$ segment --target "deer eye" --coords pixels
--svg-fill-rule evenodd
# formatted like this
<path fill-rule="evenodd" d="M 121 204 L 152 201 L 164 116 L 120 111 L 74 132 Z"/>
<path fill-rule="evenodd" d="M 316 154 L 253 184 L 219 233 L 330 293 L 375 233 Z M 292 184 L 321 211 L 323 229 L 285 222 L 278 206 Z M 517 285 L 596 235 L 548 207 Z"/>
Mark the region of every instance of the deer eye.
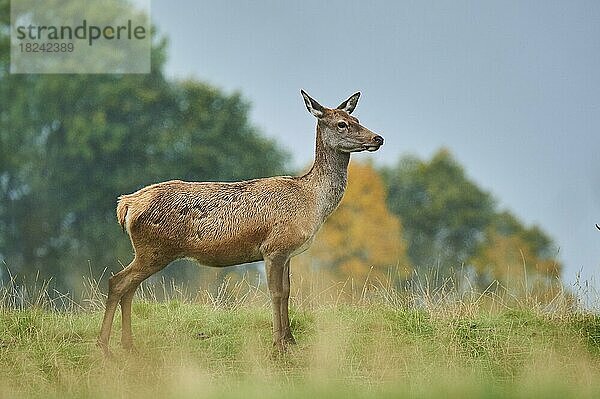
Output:
<path fill-rule="evenodd" d="M 339 121 L 337 125 L 339 129 L 344 129 L 348 127 L 347 123 L 343 121 Z"/>

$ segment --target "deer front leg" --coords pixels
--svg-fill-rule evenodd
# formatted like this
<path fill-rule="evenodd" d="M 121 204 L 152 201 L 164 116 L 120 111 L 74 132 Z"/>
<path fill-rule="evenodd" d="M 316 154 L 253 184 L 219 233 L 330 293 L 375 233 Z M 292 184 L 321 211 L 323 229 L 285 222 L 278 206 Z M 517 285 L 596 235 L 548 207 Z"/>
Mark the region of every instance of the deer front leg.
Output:
<path fill-rule="evenodd" d="M 283 291 L 283 270 L 287 259 L 282 260 L 278 257 L 273 257 L 271 258 L 265 258 L 265 266 L 268 286 L 272 303 L 273 323 L 273 345 L 281 352 L 285 351 L 282 333 L 282 324 L 281 311 Z"/>
<path fill-rule="evenodd" d="M 291 332 L 289 317 L 289 306 L 290 284 L 290 260 L 288 259 L 284 266 L 282 274 L 282 296 L 280 308 L 282 328 L 282 338 L 284 343 L 291 344 L 295 344 L 296 342 Z"/>

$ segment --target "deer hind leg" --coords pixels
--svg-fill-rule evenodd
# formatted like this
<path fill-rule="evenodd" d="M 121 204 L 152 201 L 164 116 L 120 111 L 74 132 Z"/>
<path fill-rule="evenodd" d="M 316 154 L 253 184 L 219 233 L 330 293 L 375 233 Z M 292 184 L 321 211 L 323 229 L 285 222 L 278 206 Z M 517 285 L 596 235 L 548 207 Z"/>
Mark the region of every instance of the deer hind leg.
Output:
<path fill-rule="evenodd" d="M 281 300 L 280 309 L 282 329 L 282 338 L 285 344 L 297 344 L 291 332 L 289 317 L 289 306 L 290 284 L 290 260 L 288 259 L 283 268 L 282 279 L 282 296 Z"/>
<path fill-rule="evenodd" d="M 151 275 L 163 268 L 168 262 L 158 262 L 148 259 L 144 259 L 136 255 L 133 261 L 124 269 L 109 279 L 109 292 L 100 334 L 98 340 L 98 344 L 106 355 L 111 355 L 108 346 L 115 312 L 119 303 L 121 303 L 123 325 L 122 328 L 123 337 L 122 342 L 126 348 L 132 348 L 131 321 L 131 304 L 135 291 L 141 282 Z"/>
<path fill-rule="evenodd" d="M 129 351 L 135 352 L 133 341 L 131 321 L 132 307 L 132 303 L 135 292 L 141 283 L 146 279 L 155 273 L 163 269 L 170 261 L 164 260 L 148 260 L 136 263 L 132 268 L 131 277 L 128 281 L 125 291 L 120 301 L 122 317 L 122 333 L 121 344 L 123 348 Z"/>
<path fill-rule="evenodd" d="M 123 295 L 120 302 L 122 317 L 122 332 L 121 345 L 124 349 L 132 352 L 136 351 L 133 345 L 133 340 L 131 324 L 132 303 L 135 292 L 139 284 L 136 284 Z"/>
<path fill-rule="evenodd" d="M 108 297 L 106 302 L 105 311 L 102 323 L 100 334 L 97 341 L 98 346 L 102 349 L 105 355 L 109 356 L 110 352 L 108 346 L 115 312 L 119 302 L 124 292 L 124 286 L 123 281 L 136 261 L 135 258 L 126 268 L 109 278 L 109 286 Z"/>

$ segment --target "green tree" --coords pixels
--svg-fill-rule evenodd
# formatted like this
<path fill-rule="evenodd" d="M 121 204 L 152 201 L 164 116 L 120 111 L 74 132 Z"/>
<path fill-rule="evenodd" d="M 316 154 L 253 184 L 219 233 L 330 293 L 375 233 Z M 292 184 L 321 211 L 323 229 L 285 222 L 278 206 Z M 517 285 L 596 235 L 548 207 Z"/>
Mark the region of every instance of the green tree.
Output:
<path fill-rule="evenodd" d="M 384 169 L 383 174 L 388 187 L 388 206 L 402 221 L 404 228 L 404 236 L 409 243 L 408 254 L 415 267 L 427 269 L 439 265 L 442 274 L 447 274 L 450 267 L 458 268 L 472 256 L 483 236 L 484 229 L 492 220 L 494 213 L 494 201 L 490 194 L 481 189 L 467 177 L 462 167 L 455 161 L 447 150 L 440 150 L 428 162 L 410 156 L 402 158 L 396 166 Z"/>
<path fill-rule="evenodd" d="M 410 156 L 402 158 L 395 167 L 383 169 L 388 188 L 388 202 L 390 209 L 403 221 L 404 235 L 408 242 L 408 254 L 416 268 L 428 269 L 435 267 L 443 277 L 450 275 L 452 268 L 474 271 L 475 283 L 482 288 L 497 280 L 507 286 L 523 285 L 526 273 L 532 288 L 547 293 L 556 287 L 561 265 L 556 259 L 557 252 L 555 244 L 538 226 L 527 227 L 508 211 L 499 211 L 491 195 L 480 188 L 466 176 L 464 170 L 451 156 L 447 150 L 440 150 L 428 162 Z"/>
<path fill-rule="evenodd" d="M 63 288 L 81 284 L 81 275 L 87 274 L 90 266 L 96 277 L 106 266 L 111 270 L 118 269 L 117 259 L 126 264 L 132 256 L 129 241 L 115 221 L 114 211 L 117 195 L 134 191 L 147 184 L 172 178 L 195 180 L 235 180 L 282 173 L 285 156 L 272 140 L 266 139 L 248 120 L 249 105 L 239 93 L 227 94 L 204 83 L 193 81 L 178 82 L 166 80 L 162 72 L 165 59 L 165 41 L 156 38 L 152 54 L 152 73 L 145 75 L 10 75 L 8 60 L 8 1 L 1 0 L 0 47 L 0 93 L 3 105 L 0 109 L 0 258 L 17 274 L 51 277 Z"/>

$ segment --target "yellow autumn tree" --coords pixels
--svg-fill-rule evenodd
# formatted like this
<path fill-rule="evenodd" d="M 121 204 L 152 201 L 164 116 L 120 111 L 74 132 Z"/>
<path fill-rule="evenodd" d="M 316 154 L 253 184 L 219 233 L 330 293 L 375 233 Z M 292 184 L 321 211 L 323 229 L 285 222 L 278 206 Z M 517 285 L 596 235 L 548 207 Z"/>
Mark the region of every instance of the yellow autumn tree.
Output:
<path fill-rule="evenodd" d="M 386 192 L 384 184 L 379 174 L 370 164 L 352 162 L 349 166 L 348 185 L 343 199 L 336 211 L 329 217 L 317 236 L 310 250 L 301 256 L 298 263 L 308 264 L 326 273 L 332 278 L 342 281 L 351 278 L 357 281 L 364 281 L 367 277 L 387 279 L 391 276 L 393 279 L 406 278 L 411 271 L 406 251 L 407 247 L 402 237 L 402 227 L 399 218 L 391 213 L 386 204 Z"/>
<path fill-rule="evenodd" d="M 480 280 L 481 285 L 487 285 L 496 280 L 512 291 L 521 291 L 525 289 L 529 291 L 551 296 L 556 289 L 561 289 L 558 280 L 562 266 L 550 249 L 549 244 L 550 240 L 536 228 L 523 228 L 510 213 L 505 212 L 496 215 L 496 221 L 489 226 L 485 233 L 485 237 L 471 262 Z"/>

